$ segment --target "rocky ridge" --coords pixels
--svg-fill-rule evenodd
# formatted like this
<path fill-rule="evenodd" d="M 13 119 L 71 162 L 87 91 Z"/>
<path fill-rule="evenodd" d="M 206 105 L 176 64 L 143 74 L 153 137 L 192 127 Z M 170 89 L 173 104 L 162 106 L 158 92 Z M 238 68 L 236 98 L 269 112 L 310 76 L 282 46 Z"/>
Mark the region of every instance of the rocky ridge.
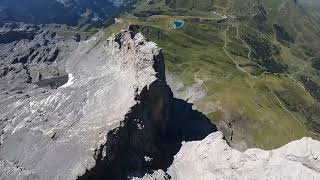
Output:
<path fill-rule="evenodd" d="M 120 127 L 131 107 L 138 103 L 137 97 L 144 91 L 155 88 L 158 75 L 153 66 L 162 62 L 157 62 L 153 58 L 159 54 L 159 50 L 154 43 L 146 43 L 140 34 L 131 39 L 130 33 L 125 32 L 110 40 L 99 43 L 104 37 L 102 33 L 98 34 L 89 40 L 82 43 L 69 59 L 66 65 L 66 70 L 73 79 L 69 79 L 67 85 L 46 93 L 37 94 L 28 98 L 14 99 L 9 95 L 1 95 L 2 104 L 1 113 L 1 123 L 3 127 L 1 138 L 0 156 L 2 168 L 1 179 L 75 179 L 86 171 L 94 166 L 96 161 L 94 157 L 100 147 L 106 143 L 107 133 L 115 128 Z M 164 94 L 169 92 L 164 90 L 157 92 Z M 162 111 L 160 102 L 158 112 Z M 161 84 L 161 78 L 157 82 Z M 164 104 L 166 99 L 162 99 Z M 23 173 L 16 169 L 21 169 Z"/>
<path fill-rule="evenodd" d="M 309 137 L 305 137 L 301 139 L 289 143 L 277 149 L 271 150 L 264 150 L 256 148 L 248 149 L 243 152 L 239 151 L 236 146 L 226 141 L 222 132 L 218 131 L 210 134 L 202 140 L 186 142 L 182 142 L 182 147 L 174 157 L 172 164 L 165 171 L 161 169 L 155 170 L 151 173 L 147 173 L 142 177 L 135 177 L 134 180 L 165 180 L 169 179 L 178 180 L 195 180 L 220 179 L 241 180 L 245 179 L 250 180 L 261 179 L 276 180 L 280 179 L 293 180 L 309 179 L 316 180 L 320 178 L 320 142 Z"/>
<path fill-rule="evenodd" d="M 0 179 L 153 179 L 196 179 L 320 179 L 320 163 L 318 159 L 320 153 L 320 142 L 305 138 L 272 151 L 264 151 L 257 149 L 250 149 L 242 153 L 231 148 L 205 115 L 192 109 L 192 104 L 175 98 L 166 82 L 164 60 L 160 49 L 155 43 L 147 41 L 140 33 L 135 34 L 134 25 L 107 39 L 102 31 L 89 39 L 78 44 L 74 39 L 59 38 L 56 34 L 36 26 L 7 24 L 0 32 L 0 37 L 7 38 L 6 33 L 24 34 L 19 38 L 9 38 L 2 44 L 1 54 L 0 127 Z M 58 49 L 58 53 L 52 58 L 53 49 Z"/>
<path fill-rule="evenodd" d="M 207 138 L 200 142 L 186 143 L 176 157 L 176 159 L 169 171 L 173 172 L 181 167 L 179 162 L 187 162 L 187 159 L 183 159 L 183 153 L 186 152 L 191 153 L 190 149 L 196 150 L 198 157 L 201 157 L 203 165 L 207 164 L 210 169 L 211 173 L 209 172 L 203 174 L 204 179 L 208 177 L 227 179 L 306 179 L 320 179 L 320 142 L 309 138 L 303 138 L 300 140 L 292 142 L 278 149 L 267 151 L 259 149 L 249 149 L 242 153 L 229 147 L 223 137 L 222 132 L 217 132 L 208 136 Z M 179 174 L 175 174 L 176 179 L 184 179 Z M 214 171 L 217 169 L 225 169 L 225 171 L 218 172 Z M 205 161 L 205 154 L 207 154 L 207 158 Z M 210 150 L 214 150 L 211 153 Z"/>
<path fill-rule="evenodd" d="M 160 50 L 155 43 L 146 41 L 142 34 L 134 34 L 129 28 L 106 40 L 103 32 L 98 33 L 90 39 L 79 44 L 76 50 L 69 56 L 64 56 L 64 70 L 68 75 L 65 84 L 58 85 L 54 88 L 48 88 L 42 85 L 43 81 L 32 83 L 32 81 L 23 82 L 29 88 L 18 86 L 21 90 L 17 93 L 10 88 L 4 88 L 1 94 L 1 106 L 0 110 L 1 126 L 0 163 L 1 171 L 0 179 L 99 179 L 103 178 L 120 179 L 131 177 L 140 176 L 155 169 L 165 169 L 171 164 L 173 157 L 181 146 L 181 141 L 200 140 L 216 129 L 203 114 L 192 110 L 191 105 L 183 101 L 173 98 L 171 90 L 166 83 L 163 57 Z M 52 81 L 61 80 L 57 78 L 49 79 Z M 30 64 L 28 55 L 26 64 Z M 19 81 L 19 77 L 12 80 Z"/>
<path fill-rule="evenodd" d="M 240 152 L 231 148 L 223 138 L 223 134 L 220 132 L 215 132 L 206 137 L 204 140 L 200 141 L 189 142 L 183 143 L 182 147 L 174 159 L 173 163 L 168 169 L 167 173 L 175 180 L 183 180 L 187 179 L 194 180 L 220 179 L 241 180 L 245 179 L 248 180 L 261 179 L 276 180 L 280 179 L 291 180 L 303 180 L 301 179 L 315 180 L 320 178 L 320 142 L 309 138 L 304 138 L 300 140 L 294 141 L 278 149 L 267 151 L 259 149 L 249 149 L 244 152 Z M 159 170 L 151 175 L 147 175 L 142 179 L 166 179 L 163 175 L 163 171 Z"/>

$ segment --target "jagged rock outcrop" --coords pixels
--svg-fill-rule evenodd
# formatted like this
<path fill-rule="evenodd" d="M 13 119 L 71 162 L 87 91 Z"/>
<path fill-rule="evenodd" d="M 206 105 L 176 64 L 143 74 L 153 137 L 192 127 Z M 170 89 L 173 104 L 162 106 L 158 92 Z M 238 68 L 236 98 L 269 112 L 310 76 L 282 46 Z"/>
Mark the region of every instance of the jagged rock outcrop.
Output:
<path fill-rule="evenodd" d="M 146 41 L 142 35 L 133 33 L 131 27 L 108 39 L 102 31 L 87 41 L 81 42 L 76 50 L 72 50 L 78 43 L 71 38 L 73 45 L 65 49 L 59 49 L 60 41 L 56 40 L 58 34 L 39 31 L 33 39 L 14 40 L 10 43 L 0 45 L 5 47 L 1 53 L 1 65 L 5 70 L 1 79 L 3 84 L 0 94 L 0 179 L 119 179 L 140 176 L 155 169 L 165 169 L 171 164 L 174 155 L 180 149 L 181 141 L 200 140 L 217 129 L 211 124 L 206 116 L 192 109 L 192 105 L 174 98 L 170 89 L 166 82 L 164 60 L 160 49 L 155 43 Z M 44 64 L 49 68 L 58 68 L 59 72 L 64 72 L 69 75 L 60 76 L 47 70 L 48 76 L 36 70 Z M 55 58 L 51 61 L 45 61 L 54 46 L 59 50 Z M 45 43 L 42 38 L 49 35 L 51 39 Z M 34 60 L 39 54 L 44 54 L 40 59 Z M 34 49 L 32 44 L 41 42 Z M 33 77 L 31 72 L 39 72 Z M 63 39 L 63 44 L 70 41 Z M 20 70 L 11 66 L 18 66 Z M 16 51 L 20 46 L 22 50 Z"/>
<path fill-rule="evenodd" d="M 223 134 L 220 132 L 215 132 L 206 137 L 204 140 L 184 143 L 174 159 L 173 163 L 168 169 L 167 173 L 173 180 L 206 180 L 210 179 L 214 180 L 218 179 L 239 180 L 247 179 L 248 180 L 263 179 L 274 180 L 282 179 L 289 180 L 303 180 L 301 179 L 315 180 L 320 178 L 320 142 L 309 138 L 304 138 L 300 140 L 294 141 L 278 149 L 267 151 L 259 149 L 249 149 L 244 152 L 240 152 L 231 148 L 223 138 Z M 156 179 L 168 179 L 163 176 L 164 172 L 160 170 L 151 175 L 145 175 L 143 179 L 147 180 Z"/>
<path fill-rule="evenodd" d="M 66 66 L 66 71 L 70 74 L 67 84 L 55 90 L 35 94 L 34 90 L 21 94 L 25 97 L 16 97 L 5 93 L 1 95 L 1 106 L 0 111 L 1 125 L 0 164 L 1 168 L 0 179 L 75 179 L 96 166 L 96 161 L 107 159 L 113 161 L 119 157 L 114 149 L 125 147 L 140 148 L 139 152 L 145 156 L 144 151 L 148 151 L 150 156 L 157 151 L 152 142 L 165 129 L 171 92 L 164 79 L 164 64 L 160 50 L 155 43 L 147 42 L 141 34 L 134 35 L 128 31 L 125 31 L 106 41 L 103 32 L 80 44 L 78 48 L 68 60 Z M 134 166 L 139 170 L 141 161 L 137 156 Z M 117 142 L 119 137 L 123 142 Z M 130 155 L 135 156 L 135 152 Z"/>
<path fill-rule="evenodd" d="M 37 32 L 32 39 L 24 38 L 0 45 L 7 48 L 0 51 L 2 68 L 21 66 L 21 70 L 1 73 L 2 86 L 0 90 L 0 179 L 67 179 L 89 180 L 108 179 L 173 179 L 178 180 L 225 179 L 320 179 L 320 142 L 307 138 L 293 142 L 281 148 L 271 151 L 264 151 L 257 149 L 249 149 L 243 153 L 231 148 L 223 138 L 222 132 L 211 133 L 217 130 L 215 126 L 211 124 L 206 116 L 192 109 L 192 105 L 175 98 L 166 82 L 164 60 L 160 49 L 154 42 L 149 42 L 139 33 L 134 33 L 135 26 L 131 26 L 108 40 L 102 31 L 88 40 L 80 43 L 70 39 L 69 53 L 60 51 L 60 40 L 55 40 L 56 35 L 46 32 Z M 60 76 L 49 73 L 53 78 L 43 79 L 39 73 L 34 77 L 30 75 L 31 67 L 37 67 L 42 64 L 60 69 L 66 75 Z M 35 61 L 32 54 L 38 51 L 45 54 L 39 60 Z M 19 42 L 24 45 L 25 51 L 8 53 L 19 47 Z M 30 47 L 36 40 L 42 42 L 30 53 Z M 22 81 L 24 73 L 29 75 L 30 80 Z M 47 61 L 50 54 L 56 57 L 51 61 Z M 41 37 L 49 38 L 51 42 L 45 42 Z M 58 56 L 55 55 L 55 47 L 59 49 Z M 17 58 L 25 55 L 23 62 Z M 45 52 L 42 48 L 49 48 Z"/>
<path fill-rule="evenodd" d="M 43 85 L 45 84 L 41 81 L 62 76 L 66 76 L 65 68 L 66 60 L 76 48 L 78 43 L 73 37 L 74 32 L 64 33 L 68 31 L 66 26 L 54 26 L 50 25 L 42 26 L 20 23 L 5 23 L 0 28 L 0 92 L 12 94 L 18 91 L 23 91 L 28 87 L 32 89 L 33 83 L 41 82 L 39 83 Z"/>

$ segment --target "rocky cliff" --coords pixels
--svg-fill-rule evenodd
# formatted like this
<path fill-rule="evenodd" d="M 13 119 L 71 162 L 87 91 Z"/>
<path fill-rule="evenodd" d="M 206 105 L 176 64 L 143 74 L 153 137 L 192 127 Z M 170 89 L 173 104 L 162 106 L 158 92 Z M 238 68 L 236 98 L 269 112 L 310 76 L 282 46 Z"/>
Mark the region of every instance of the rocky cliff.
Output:
<path fill-rule="evenodd" d="M 77 43 L 78 39 L 58 39 L 56 34 L 38 27 L 25 25 L 20 29 L 11 24 L 6 26 L 0 33 L 0 39 L 3 38 L 1 52 L 0 127 L 0 179 L 51 179 L 80 179 L 113 179 L 188 179 L 192 180 L 203 179 L 320 179 L 320 142 L 306 138 L 289 144 L 279 149 L 268 151 L 253 149 L 242 152 L 232 149 L 205 115 L 192 109 L 192 104 L 175 98 L 166 82 L 164 60 L 160 49 L 155 43 L 147 41 L 140 33 L 134 33 L 136 27 L 132 26 L 107 39 L 102 31 L 88 40 Z M 6 36 L 6 32 L 22 34 L 17 40 L 17 36 Z"/>
<path fill-rule="evenodd" d="M 112 143 L 107 135 L 112 130 L 116 133 L 116 129 L 125 126 L 126 119 L 142 121 L 129 116 L 129 111 L 135 111 L 132 106 L 146 106 L 142 103 L 149 104 L 140 114 L 146 118 L 150 118 L 149 124 L 138 124 L 136 128 L 147 129 L 151 133 L 162 130 L 166 124 L 166 107 L 170 92 L 167 86 L 162 72 L 163 66 L 159 48 L 154 43 L 146 42 L 141 35 L 132 36 L 129 32 L 123 32 L 109 40 L 103 40 L 103 33 L 98 34 L 89 40 L 82 43 L 68 60 L 66 66 L 66 71 L 69 75 L 68 83 L 55 90 L 21 98 L 6 94 L 1 94 L 1 121 L 2 129 L 0 155 L 2 169 L 1 177 L 5 179 L 75 179 L 87 170 L 95 166 L 98 154 L 104 158 L 107 150 L 103 148 L 107 142 Z M 141 98 L 146 100 L 141 102 Z M 153 138 L 150 134 L 149 138 Z"/>
<path fill-rule="evenodd" d="M 1 122 L 0 167 L 0 179 L 123 179 L 129 177 L 140 176 L 155 169 L 165 169 L 171 164 L 173 157 L 181 146 L 181 141 L 200 140 L 216 129 L 203 114 L 192 110 L 191 105 L 174 98 L 169 87 L 166 83 L 164 61 L 160 49 L 155 43 L 146 41 L 142 34 L 135 34 L 130 30 L 133 26 L 106 40 L 103 31 L 97 34 L 90 39 L 79 44 L 77 48 L 68 55 L 61 56 L 64 60 L 57 60 L 46 65 L 53 67 L 57 64 L 64 64 L 57 67 L 63 68 L 67 75 L 64 82 L 58 77 L 33 82 L 34 77 L 27 81 L 20 82 L 20 78 L 10 78 L 21 83 L 13 87 L 11 82 L 1 91 L 1 103 L 0 114 Z M 25 62 L 16 62 L 28 70 L 30 66 L 45 63 L 41 61 L 34 62 L 32 57 L 33 51 L 24 57 Z M 3 64 L 12 63 L 8 58 L 3 58 Z M 10 77 L 6 72 L 2 80 L 7 81 Z M 10 72 L 15 76 L 20 72 Z M 40 45 L 35 51 L 42 49 Z M 6 47 L 11 45 L 2 44 Z M 20 57 L 21 52 L 16 56 Z"/>
<path fill-rule="evenodd" d="M 307 138 L 292 142 L 278 149 L 270 151 L 266 151 L 259 149 L 249 149 L 244 152 L 243 153 L 231 148 L 223 138 L 222 132 L 217 132 L 210 135 L 201 141 L 195 142 L 188 142 L 184 144 L 179 152 L 175 157 L 175 159 L 172 165 L 168 170 L 173 179 L 225 179 L 273 179 L 271 180 L 280 179 L 292 180 L 311 179 L 320 179 L 320 142 Z"/>
<path fill-rule="evenodd" d="M 179 180 L 184 180 L 188 179 L 193 180 L 223 179 L 234 180 L 252 180 L 261 179 L 276 180 L 280 179 L 291 180 L 301 180 L 305 179 L 312 180 L 320 179 L 320 142 L 313 140 L 310 138 L 304 138 L 300 140 L 294 141 L 278 149 L 267 151 L 259 149 L 249 149 L 244 152 L 240 152 L 231 148 L 223 138 L 223 134 L 220 132 L 215 132 L 206 137 L 204 140 L 184 143 L 174 159 L 173 163 L 168 169 L 166 173 L 161 170 L 156 171 L 152 174 L 148 174 L 140 179 L 149 180 L 156 179 L 161 180 L 165 180 L 168 176 L 172 179 Z"/>

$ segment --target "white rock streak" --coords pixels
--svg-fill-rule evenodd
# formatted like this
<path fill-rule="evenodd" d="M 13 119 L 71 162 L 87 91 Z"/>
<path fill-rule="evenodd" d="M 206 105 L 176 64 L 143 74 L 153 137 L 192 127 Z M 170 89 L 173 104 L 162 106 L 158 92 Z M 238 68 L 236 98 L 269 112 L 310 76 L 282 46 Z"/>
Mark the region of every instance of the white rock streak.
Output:
<path fill-rule="evenodd" d="M 68 87 L 72 85 L 74 81 L 74 77 L 70 72 L 68 75 L 68 79 L 67 83 L 60 87 L 60 88 L 64 88 Z"/>

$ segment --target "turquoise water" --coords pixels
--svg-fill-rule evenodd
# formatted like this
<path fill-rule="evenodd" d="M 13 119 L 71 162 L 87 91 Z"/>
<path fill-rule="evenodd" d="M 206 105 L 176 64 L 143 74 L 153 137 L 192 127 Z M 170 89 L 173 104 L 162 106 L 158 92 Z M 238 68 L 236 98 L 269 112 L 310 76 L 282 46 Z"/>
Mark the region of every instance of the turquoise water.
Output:
<path fill-rule="evenodd" d="M 184 21 L 180 20 L 174 20 L 172 23 L 173 28 L 178 29 L 183 27 L 184 25 Z"/>

